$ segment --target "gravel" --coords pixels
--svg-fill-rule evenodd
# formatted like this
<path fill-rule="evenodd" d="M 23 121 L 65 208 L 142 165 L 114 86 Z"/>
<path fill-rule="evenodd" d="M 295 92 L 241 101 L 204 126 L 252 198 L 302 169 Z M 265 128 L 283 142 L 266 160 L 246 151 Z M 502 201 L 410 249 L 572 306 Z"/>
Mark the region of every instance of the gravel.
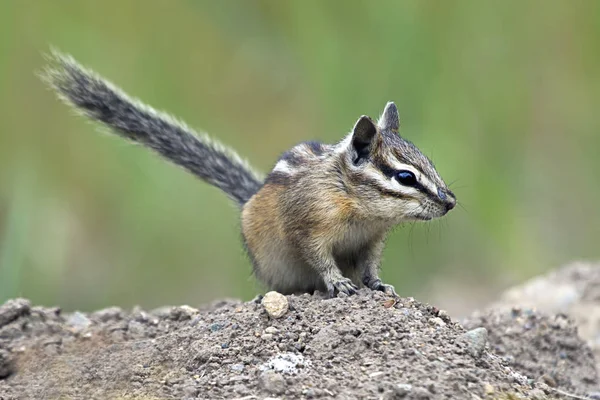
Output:
<path fill-rule="evenodd" d="M 585 394 L 598 392 L 598 381 L 592 351 L 579 336 L 570 318 L 543 315 L 533 310 L 501 311 L 488 310 L 460 323 L 436 308 L 406 297 L 393 301 L 382 293 L 363 289 L 357 295 L 326 299 L 321 295 L 284 296 L 290 308 L 279 318 L 270 317 L 263 305 L 256 301 L 223 300 L 197 309 L 189 306 L 167 307 L 147 312 L 137 307 L 130 311 L 112 308 L 92 313 L 63 313 L 57 308 L 32 307 L 26 300 L 11 300 L 0 308 L 0 371 L 5 371 L 0 387 L 0 399 L 100 399 L 115 398 L 286 399 L 412 399 L 561 398 L 557 391 Z"/>

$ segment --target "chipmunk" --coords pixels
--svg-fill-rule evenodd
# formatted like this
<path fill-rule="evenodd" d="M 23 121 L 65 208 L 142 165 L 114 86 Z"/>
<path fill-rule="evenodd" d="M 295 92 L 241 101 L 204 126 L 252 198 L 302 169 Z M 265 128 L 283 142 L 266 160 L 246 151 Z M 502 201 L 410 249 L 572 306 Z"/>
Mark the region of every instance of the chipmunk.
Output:
<path fill-rule="evenodd" d="M 365 115 L 359 118 L 350 132 L 339 142 L 331 145 L 312 141 L 301 143 L 282 154 L 266 178 L 256 172 L 232 150 L 204 135 L 198 134 L 181 122 L 134 99 L 94 72 L 82 66 L 70 56 L 53 51 L 49 57 L 50 63 L 41 75 L 65 102 L 86 116 L 109 127 L 115 134 L 151 149 L 169 161 L 184 168 L 224 192 L 240 206 L 243 244 L 252 262 L 254 275 L 272 290 L 285 294 L 320 291 L 332 297 L 338 293 L 353 294 L 362 286 L 396 296 L 394 287 L 381 281 L 378 271 L 386 237 L 392 228 L 405 221 L 425 221 L 443 216 L 455 207 L 456 197 L 443 181 L 430 160 L 413 144 L 399 135 L 400 122 L 397 107 L 389 101 L 377 122 Z"/>

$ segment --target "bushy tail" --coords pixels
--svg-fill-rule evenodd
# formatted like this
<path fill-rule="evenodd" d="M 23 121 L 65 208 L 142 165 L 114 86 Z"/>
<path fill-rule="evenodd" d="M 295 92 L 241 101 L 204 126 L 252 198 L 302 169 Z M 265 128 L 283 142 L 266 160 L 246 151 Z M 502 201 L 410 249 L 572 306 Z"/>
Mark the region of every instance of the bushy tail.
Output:
<path fill-rule="evenodd" d="M 166 114 L 155 110 L 137 100 L 131 98 L 121 90 L 92 71 L 85 68 L 71 57 L 54 51 L 49 57 L 50 63 L 40 76 L 56 91 L 61 99 L 88 117 L 104 124 L 120 136 L 148 147 L 172 162 L 183 167 L 205 181 L 221 189 L 230 197 L 242 205 L 255 193 L 259 190 L 262 184 L 262 178 L 249 167 L 236 153 L 204 135 L 200 135 L 189 128 L 185 124 Z"/>

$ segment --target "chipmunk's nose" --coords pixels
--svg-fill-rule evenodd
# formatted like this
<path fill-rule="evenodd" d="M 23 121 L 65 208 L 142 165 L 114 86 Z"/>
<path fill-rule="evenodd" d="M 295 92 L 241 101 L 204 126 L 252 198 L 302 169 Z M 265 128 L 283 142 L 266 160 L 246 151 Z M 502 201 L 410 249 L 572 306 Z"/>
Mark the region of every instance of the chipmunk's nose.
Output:
<path fill-rule="evenodd" d="M 455 196 L 450 190 L 446 189 L 438 188 L 438 197 L 443 201 L 445 205 L 446 211 L 447 212 L 451 210 L 455 207 L 456 203 L 456 199 Z"/>

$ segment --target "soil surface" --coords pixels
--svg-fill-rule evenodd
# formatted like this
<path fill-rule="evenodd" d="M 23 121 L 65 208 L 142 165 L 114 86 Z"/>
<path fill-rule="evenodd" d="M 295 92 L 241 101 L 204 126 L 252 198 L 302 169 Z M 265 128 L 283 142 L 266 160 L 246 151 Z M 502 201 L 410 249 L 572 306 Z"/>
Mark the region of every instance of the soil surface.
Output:
<path fill-rule="evenodd" d="M 593 354 L 588 344 L 578 336 L 574 323 L 564 315 L 549 316 L 528 308 L 487 310 L 459 323 L 433 307 L 406 297 L 395 303 L 383 294 L 364 289 L 354 296 L 325 299 L 318 295 L 287 296 L 291 309 L 280 319 L 271 319 L 260 302 L 220 301 L 198 310 L 187 306 L 164 308 L 148 312 L 138 309 L 126 312 L 116 307 L 92 313 L 63 314 L 58 308 L 32 307 L 27 300 L 14 299 L 0 307 L 0 399 L 236 399 L 294 398 L 347 399 L 456 399 L 573 398 L 565 394 L 600 400 L 600 387 Z"/>
<path fill-rule="evenodd" d="M 515 308 L 509 311 L 504 311 L 495 309 L 476 314 L 462 323 L 465 328 L 486 327 L 489 333 L 489 350 L 500 356 L 511 368 L 552 387 L 559 387 L 570 393 L 584 395 L 600 395 L 600 382 L 591 348 L 578 336 L 576 326 L 564 313 L 550 317 L 528 309 Z"/>
<path fill-rule="evenodd" d="M 563 313 L 568 315 L 574 319 L 577 326 L 579 335 L 588 342 L 595 354 L 598 369 L 600 370 L 600 264 L 578 262 L 570 264 L 544 275 L 536 277 L 518 286 L 512 288 L 503 293 L 499 301 L 490 306 L 496 309 L 509 309 L 515 306 L 534 308 L 549 314 L 558 314 Z"/>

